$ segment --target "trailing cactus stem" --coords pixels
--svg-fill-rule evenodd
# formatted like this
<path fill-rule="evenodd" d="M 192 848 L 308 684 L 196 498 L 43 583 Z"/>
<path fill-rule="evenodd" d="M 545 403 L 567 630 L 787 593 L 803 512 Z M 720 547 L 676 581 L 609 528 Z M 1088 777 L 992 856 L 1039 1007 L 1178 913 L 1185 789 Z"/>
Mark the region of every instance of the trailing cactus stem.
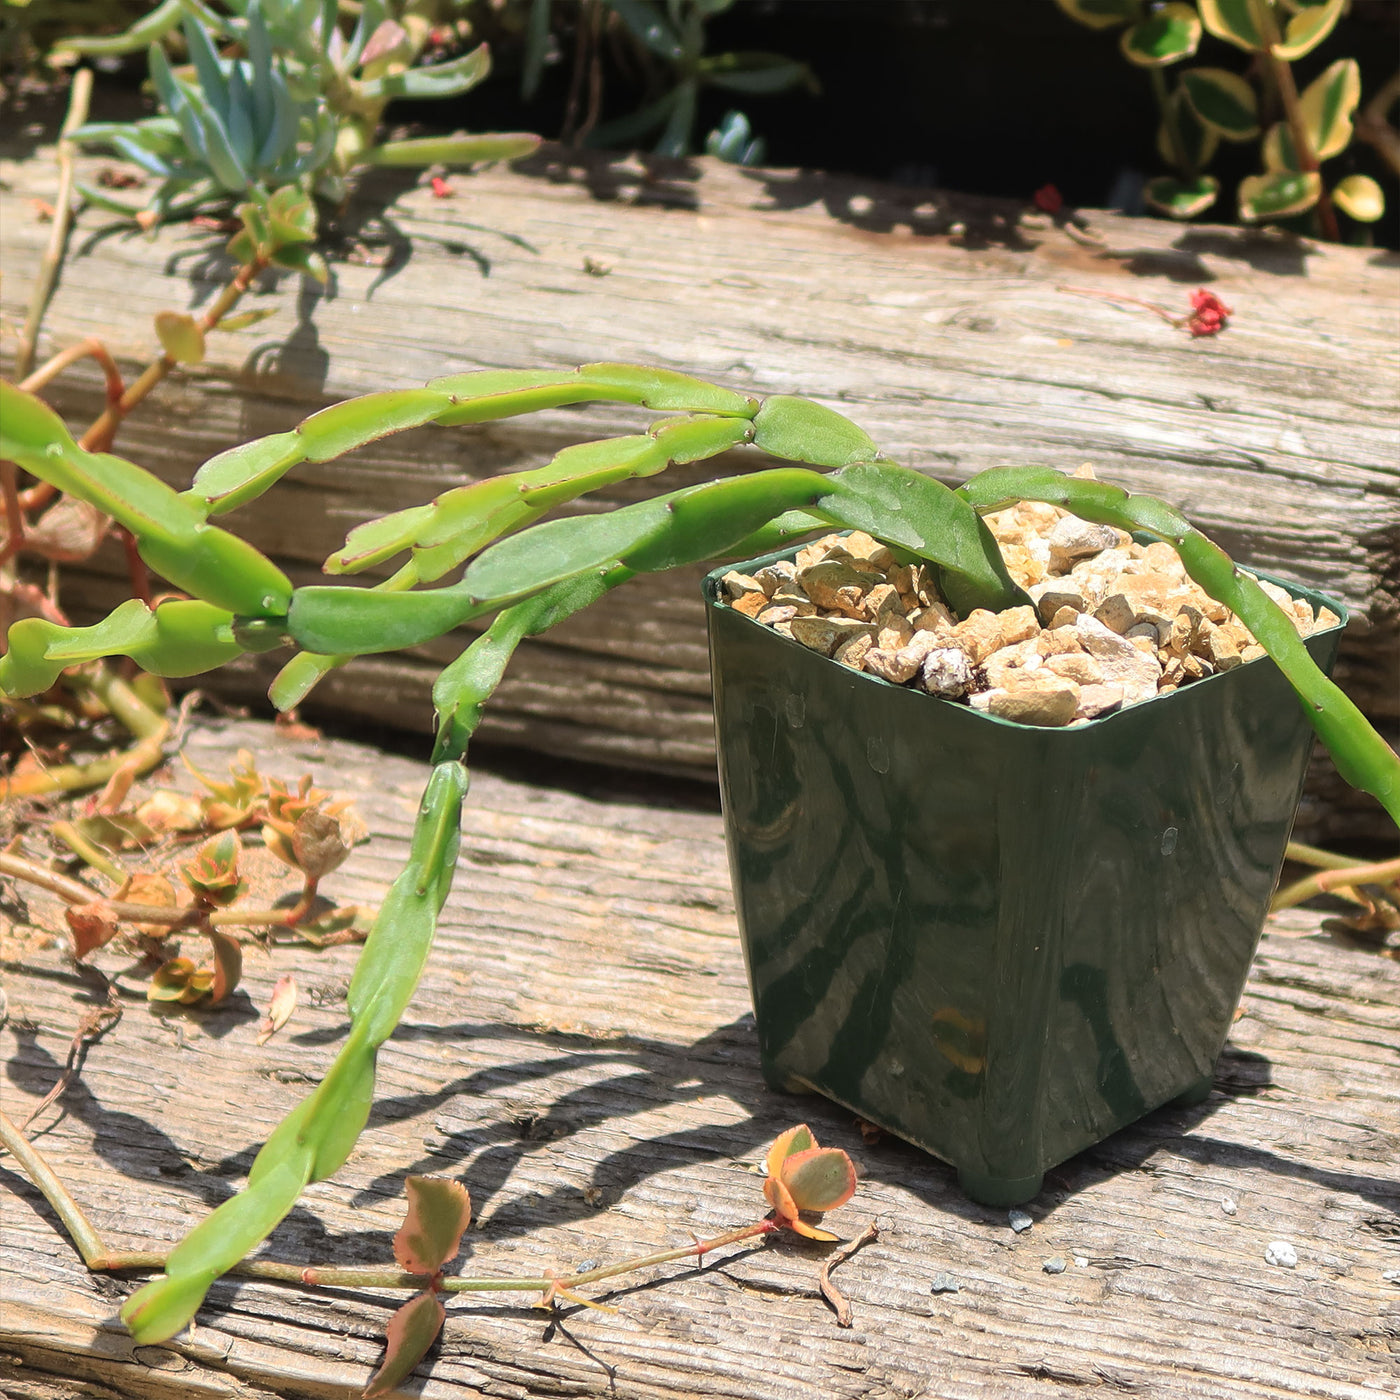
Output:
<path fill-rule="evenodd" d="M 1265 648 L 1298 695 L 1305 712 L 1346 782 L 1375 796 L 1400 828 L 1400 759 L 1350 699 L 1317 667 L 1291 620 L 1263 590 L 1254 576 L 1242 569 L 1174 509 L 1153 497 L 1131 494 L 1101 482 L 1067 477 L 1049 468 L 993 468 L 972 478 L 957 491 L 982 515 L 1027 499 L 1061 506 L 1084 519 L 1126 530 L 1143 532 L 1174 545 L 1188 573 L 1211 596 L 1232 610 Z"/>

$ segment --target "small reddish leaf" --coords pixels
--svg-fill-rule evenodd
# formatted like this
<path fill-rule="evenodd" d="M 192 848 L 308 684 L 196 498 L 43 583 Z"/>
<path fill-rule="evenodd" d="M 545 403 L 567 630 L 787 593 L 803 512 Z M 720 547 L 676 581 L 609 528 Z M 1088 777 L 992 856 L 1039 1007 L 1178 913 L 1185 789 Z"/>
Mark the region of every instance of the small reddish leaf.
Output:
<path fill-rule="evenodd" d="M 148 1001 L 168 1001 L 179 1002 L 184 1000 L 196 971 L 195 965 L 190 958 L 178 957 L 169 960 L 156 970 L 151 979 L 147 992 Z"/>
<path fill-rule="evenodd" d="M 853 1162 L 843 1150 L 814 1148 L 793 1155 L 784 1162 L 781 1177 L 799 1210 L 822 1212 L 837 1208 L 852 1198 L 856 1188 L 856 1176 Z"/>
<path fill-rule="evenodd" d="M 93 951 L 110 941 L 119 931 L 118 922 L 110 912 L 108 901 L 100 899 L 82 905 L 70 906 L 65 910 L 65 915 L 73 936 L 75 960 L 80 961 Z"/>
<path fill-rule="evenodd" d="M 298 1000 L 298 986 L 295 978 L 290 973 L 280 977 L 274 987 L 266 1015 L 260 1025 L 256 1041 L 258 1045 L 265 1044 L 291 1017 Z"/>
<path fill-rule="evenodd" d="M 389 1394 L 409 1376 L 438 1336 L 445 1318 L 445 1311 L 435 1292 L 430 1289 L 416 1295 L 396 1311 L 388 1323 L 386 1353 L 383 1363 L 370 1379 L 363 1393 L 364 1400 L 372 1400 Z"/>
<path fill-rule="evenodd" d="M 180 875 L 197 897 L 219 906 L 231 904 L 243 892 L 245 885 L 239 873 L 242 844 L 235 830 L 227 829 L 209 838 L 196 849 L 191 859 L 180 865 Z"/>
<path fill-rule="evenodd" d="M 457 1254 L 462 1236 L 470 1221 L 471 1210 L 468 1192 L 459 1182 L 440 1177 L 408 1177 L 405 1183 L 408 1200 L 408 1211 L 404 1224 L 394 1237 L 394 1256 L 405 1272 L 434 1276 Z"/>
<path fill-rule="evenodd" d="M 242 954 L 240 945 L 235 938 L 211 928 L 207 930 L 215 960 L 211 985 L 211 1004 L 219 1004 L 235 989 L 241 977 L 242 967 Z"/>
<path fill-rule="evenodd" d="M 775 1218 L 779 1224 L 789 1224 L 797 1219 L 798 1208 L 791 1194 L 778 1176 L 770 1176 L 764 1183 L 764 1194 L 774 1209 Z"/>
<path fill-rule="evenodd" d="M 771 1147 L 766 1160 L 766 1166 L 769 1177 L 780 1176 L 782 1162 L 791 1154 L 814 1148 L 817 1144 L 806 1124 L 791 1129 L 779 1136 Z"/>
<path fill-rule="evenodd" d="M 799 1218 L 781 1222 L 795 1232 L 813 1240 L 828 1243 L 838 1240 L 839 1236 L 830 1231 L 810 1225 Z"/>

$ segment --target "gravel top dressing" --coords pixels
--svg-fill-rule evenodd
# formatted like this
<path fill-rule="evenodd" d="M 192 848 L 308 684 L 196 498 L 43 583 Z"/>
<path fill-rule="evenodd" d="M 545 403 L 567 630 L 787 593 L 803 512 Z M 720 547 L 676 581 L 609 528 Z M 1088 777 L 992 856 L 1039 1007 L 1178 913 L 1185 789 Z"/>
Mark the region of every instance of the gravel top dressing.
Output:
<path fill-rule="evenodd" d="M 721 579 L 731 607 L 843 665 L 1014 721 L 1047 727 L 1080 723 L 1266 655 L 1244 624 L 1188 577 L 1174 549 L 1166 543 L 1140 544 L 1123 531 L 1087 522 L 1054 505 L 1028 502 L 986 516 L 1012 577 L 1035 602 L 997 614 L 979 608 L 960 621 L 939 595 L 931 566 L 899 562 L 894 552 L 863 532 L 829 535 L 801 549 L 794 562 L 778 561 L 748 575 L 734 570 Z M 1337 616 L 1262 580 L 1261 587 L 1289 614 L 1301 636 L 1337 624 Z"/>

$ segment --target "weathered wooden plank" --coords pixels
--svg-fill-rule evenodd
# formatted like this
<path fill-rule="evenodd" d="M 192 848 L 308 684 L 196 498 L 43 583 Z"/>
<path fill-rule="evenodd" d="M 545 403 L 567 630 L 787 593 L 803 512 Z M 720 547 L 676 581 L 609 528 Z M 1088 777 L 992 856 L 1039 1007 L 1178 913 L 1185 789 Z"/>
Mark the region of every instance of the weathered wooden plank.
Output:
<path fill-rule="evenodd" d="M 1335 592 L 1356 610 L 1339 675 L 1364 706 L 1393 729 L 1400 720 L 1400 284 L 1393 255 L 1093 213 L 1106 250 L 1087 249 L 1054 227 L 1029 227 L 1017 206 L 819 176 L 746 172 L 703 160 L 654 177 L 634 163 L 570 165 L 555 152 L 527 169 L 457 177 L 454 202 L 410 192 L 394 205 L 396 268 L 337 261 L 334 296 L 289 287 L 254 301 L 279 310 L 261 326 L 214 340 L 209 362 L 166 389 L 123 431 L 123 450 L 180 484 L 204 457 L 246 436 L 281 429 L 330 399 L 480 366 L 568 366 L 591 359 L 635 360 L 688 370 L 760 393 L 802 391 L 851 413 L 897 458 L 952 482 L 988 465 L 1029 460 L 1070 468 L 1091 460 L 1107 478 L 1172 499 L 1241 559 Z M 577 756 L 693 772 L 711 771 L 707 664 L 693 574 L 633 586 L 522 653 L 497 698 L 483 736 Z M 235 523 L 306 579 L 355 522 L 506 467 L 535 464 L 571 441 L 628 430 L 645 416 L 587 407 L 450 432 L 427 430 L 376 444 L 347 461 L 305 469 Z M 224 265 L 200 239 L 172 230 L 155 240 L 93 237 L 106 216 L 84 215 L 47 324 L 47 346 L 101 333 L 126 365 L 148 352 L 155 311 L 207 300 Z M 456 638 L 413 656 L 362 663 L 327 683 L 322 703 L 386 723 L 421 727 L 433 665 L 461 644 Z M 49 167 L 40 159 L 0 165 L 5 268 L 0 311 L 16 320 L 45 235 L 25 200 L 48 189 Z M 1146 312 L 1066 293 L 1081 286 L 1185 308 L 1188 288 L 1209 283 L 1237 310 L 1227 334 L 1195 341 Z M 109 549 L 87 569 L 66 570 L 65 597 L 83 619 L 109 606 L 120 591 L 121 560 Z M 1308 811 L 1328 814 L 1312 836 L 1380 833 L 1376 808 L 1322 782 Z M 77 422 L 100 402 L 98 378 L 79 368 L 54 389 L 55 404 Z M 248 695 L 266 683 L 267 663 L 216 683 Z M 622 500 L 657 488 L 648 482 L 613 493 Z"/>
<path fill-rule="evenodd" d="M 819 1252 L 790 1241 L 618 1290 L 615 1314 L 576 1312 L 557 1330 L 522 1303 L 453 1301 L 444 1343 L 414 1393 L 437 1398 L 613 1395 L 623 1400 L 819 1400 L 934 1395 L 982 1400 L 1052 1394 L 1064 1385 L 1177 1399 L 1275 1400 L 1282 1395 L 1368 1400 L 1400 1382 L 1400 1291 L 1382 1275 L 1400 1266 L 1400 964 L 1320 936 L 1317 914 L 1294 910 L 1272 922 L 1207 1104 L 1159 1112 L 1053 1172 L 1026 1234 L 958 1195 L 950 1168 L 889 1139 L 864 1146 L 850 1115 L 816 1098 L 790 1099 L 762 1086 L 716 814 L 477 773 L 467 810 L 461 871 L 423 987 L 403 1028 L 385 1047 L 372 1125 L 345 1170 L 312 1190 L 270 1243 L 275 1258 L 351 1264 L 387 1259 L 407 1171 L 461 1175 L 478 1211 L 467 1249 L 473 1272 L 529 1272 L 678 1243 L 752 1218 L 763 1204 L 753 1166 L 774 1134 L 799 1118 L 856 1156 L 864 1176 L 856 1199 L 831 1219 L 847 1235 L 876 1218 L 882 1235 L 835 1275 L 855 1308 L 854 1328 L 841 1332 L 815 1294 Z M 343 995 L 355 950 L 278 950 L 248 957 L 246 992 L 212 1013 L 151 1015 L 120 955 L 98 955 L 123 988 L 125 1018 L 92 1052 L 63 1115 L 38 1141 L 113 1243 L 172 1240 L 238 1184 L 263 1136 L 326 1067 L 344 1028 Z M 217 1285 L 195 1331 L 170 1346 L 133 1348 L 112 1317 L 131 1282 L 87 1277 L 33 1190 L 4 1162 L 0 1386 L 25 1400 L 249 1400 L 351 1397 L 374 1363 L 388 1298 L 230 1281 Z M 376 899 L 402 857 L 423 765 L 342 742 L 289 741 L 248 721 L 199 723 L 188 739 L 193 761 L 214 770 L 242 743 L 270 769 L 353 794 L 375 835 L 329 883 L 337 899 Z M 54 1083 L 83 991 L 55 942 L 18 923 L 4 938 L 6 1111 L 21 1116 Z M 266 1046 L 255 1046 L 256 1015 L 277 976 L 293 971 L 304 991 L 295 1019 Z M 1297 1246 L 1296 1271 L 1267 1266 L 1263 1250 L 1277 1238 Z M 937 1272 L 953 1273 L 961 1292 L 930 1294 Z"/>

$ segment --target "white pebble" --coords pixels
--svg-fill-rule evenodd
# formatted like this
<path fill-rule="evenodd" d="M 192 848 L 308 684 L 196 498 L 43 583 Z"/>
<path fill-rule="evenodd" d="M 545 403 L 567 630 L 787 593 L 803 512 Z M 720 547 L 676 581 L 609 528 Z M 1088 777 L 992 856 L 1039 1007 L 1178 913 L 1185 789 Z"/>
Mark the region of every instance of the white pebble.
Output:
<path fill-rule="evenodd" d="M 1221 1200 L 1220 1207 L 1223 1213 L 1227 1216 L 1233 1217 L 1237 1212 L 1237 1204 L 1232 1198 L 1226 1197 Z"/>
<path fill-rule="evenodd" d="M 1008 1213 L 1008 1224 L 1013 1231 L 1018 1234 L 1030 1229 L 1033 1223 L 1032 1217 L 1025 1211 L 1014 1209 Z"/>
<path fill-rule="evenodd" d="M 1082 1268 L 1088 1266 L 1089 1260 L 1088 1256 L 1078 1255 L 1073 1256 L 1075 1265 Z"/>
<path fill-rule="evenodd" d="M 1298 1261 L 1297 1251 L 1291 1243 L 1284 1241 L 1274 1241 L 1267 1246 L 1265 1253 L 1266 1262 L 1273 1265 L 1290 1269 L 1296 1268 Z"/>
<path fill-rule="evenodd" d="M 1400 1284 L 1400 1269 L 1393 1269 L 1382 1272 L 1382 1277 L 1383 1281 Z"/>
<path fill-rule="evenodd" d="M 954 1276 L 946 1272 L 939 1272 L 933 1277 L 930 1287 L 930 1292 L 934 1294 L 953 1293 L 960 1293 L 960 1284 Z"/>

